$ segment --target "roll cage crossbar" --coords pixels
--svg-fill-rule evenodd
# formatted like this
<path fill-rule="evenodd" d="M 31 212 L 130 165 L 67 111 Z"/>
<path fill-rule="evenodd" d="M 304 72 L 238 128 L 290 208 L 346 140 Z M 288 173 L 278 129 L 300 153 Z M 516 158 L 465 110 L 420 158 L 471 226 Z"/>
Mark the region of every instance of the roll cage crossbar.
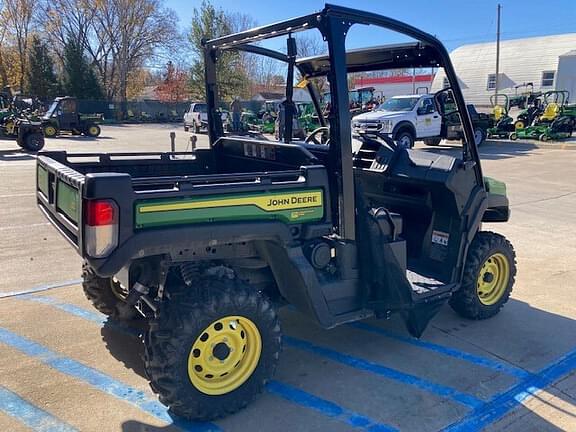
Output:
<path fill-rule="evenodd" d="M 291 59 L 285 54 L 254 45 L 257 41 L 284 36 L 290 37 L 295 33 L 315 28 L 319 30 L 328 46 L 328 55 L 296 60 L 294 64 L 306 79 L 325 75 L 330 85 L 331 110 L 328 116 L 330 131 L 330 142 L 326 167 L 332 172 L 331 181 L 332 202 L 337 204 L 332 210 L 334 218 L 338 222 L 337 231 L 344 241 L 356 241 L 354 181 L 352 159 L 351 119 L 349 110 L 347 73 L 406 67 L 443 67 L 449 81 L 455 103 L 461 118 L 465 137 L 464 160 L 467 166 L 473 166 L 479 187 L 484 187 L 478 152 L 475 144 L 472 123 L 448 53 L 440 41 L 431 35 L 416 28 L 396 20 L 368 12 L 328 4 L 320 12 L 295 18 L 210 40 L 203 41 L 208 112 L 208 129 L 211 146 L 223 133 L 218 107 L 216 67 L 219 52 L 225 50 L 241 50 L 274 58 L 289 64 Z M 350 27 L 355 24 L 373 25 L 397 32 L 415 39 L 416 43 L 402 44 L 391 47 L 372 48 L 369 55 L 367 50 L 345 51 L 346 36 Z M 316 110 L 321 118 L 320 107 L 312 85 L 308 84 Z"/>

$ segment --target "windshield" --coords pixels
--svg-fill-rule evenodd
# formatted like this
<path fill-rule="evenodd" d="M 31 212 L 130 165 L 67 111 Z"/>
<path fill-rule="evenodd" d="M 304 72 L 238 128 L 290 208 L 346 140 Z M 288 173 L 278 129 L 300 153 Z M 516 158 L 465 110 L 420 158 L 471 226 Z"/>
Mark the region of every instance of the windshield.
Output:
<path fill-rule="evenodd" d="M 54 101 L 51 105 L 46 113 L 47 118 L 48 117 L 50 117 L 55 113 L 57 106 L 58 108 L 58 101 Z"/>
<path fill-rule="evenodd" d="M 206 113 L 207 111 L 207 105 L 205 104 L 196 104 L 194 108 L 194 112 Z"/>
<path fill-rule="evenodd" d="M 412 98 L 393 98 L 389 99 L 385 102 L 378 106 L 377 111 L 388 111 L 392 112 L 399 111 L 410 111 L 414 108 L 418 101 L 420 97 L 416 97 Z"/>

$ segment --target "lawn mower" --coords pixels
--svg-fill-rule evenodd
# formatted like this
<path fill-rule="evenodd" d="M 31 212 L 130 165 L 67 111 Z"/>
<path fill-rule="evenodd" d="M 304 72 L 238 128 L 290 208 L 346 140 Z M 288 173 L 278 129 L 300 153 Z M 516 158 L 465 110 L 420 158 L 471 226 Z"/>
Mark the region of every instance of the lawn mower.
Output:
<path fill-rule="evenodd" d="M 542 114 L 535 119 L 534 124 L 544 124 L 553 122 L 558 117 L 563 114 L 564 107 L 569 97 L 569 92 L 564 90 L 553 90 L 545 93 L 543 98 L 544 106 Z"/>
<path fill-rule="evenodd" d="M 511 140 L 524 139 L 536 139 L 541 141 L 558 140 L 571 137 L 574 129 L 574 123 L 573 118 L 566 116 L 558 116 L 550 123 L 541 123 L 527 127 L 522 129 L 518 129 L 510 134 L 509 137 Z"/>
<path fill-rule="evenodd" d="M 533 104 L 535 99 L 539 98 L 542 94 L 542 92 L 533 92 L 533 83 L 529 82 L 518 85 L 514 87 L 515 91 L 514 95 L 510 97 L 510 108 L 517 106 L 521 109 L 524 109 L 529 106 Z M 523 88 L 527 89 L 519 93 L 518 90 Z"/>
<path fill-rule="evenodd" d="M 491 126 L 487 130 L 488 138 L 508 138 L 509 133 L 514 131 L 514 125 L 512 117 L 509 116 L 509 97 L 504 94 L 495 94 L 490 97 L 490 102 L 492 106 L 492 112 L 490 116 Z"/>

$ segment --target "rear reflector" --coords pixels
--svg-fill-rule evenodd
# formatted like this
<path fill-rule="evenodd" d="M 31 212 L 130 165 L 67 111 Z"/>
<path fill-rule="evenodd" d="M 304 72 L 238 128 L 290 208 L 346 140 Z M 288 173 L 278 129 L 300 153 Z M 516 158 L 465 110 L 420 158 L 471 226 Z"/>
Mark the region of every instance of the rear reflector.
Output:
<path fill-rule="evenodd" d="M 118 208 L 115 202 L 111 200 L 86 201 L 85 214 L 84 243 L 86 253 L 93 258 L 100 258 L 108 256 L 118 245 Z"/>
<path fill-rule="evenodd" d="M 94 201 L 87 201 L 86 213 L 85 223 L 90 226 L 97 226 L 112 225 L 117 223 L 117 216 L 118 210 L 116 204 L 110 200 L 98 200 Z"/>

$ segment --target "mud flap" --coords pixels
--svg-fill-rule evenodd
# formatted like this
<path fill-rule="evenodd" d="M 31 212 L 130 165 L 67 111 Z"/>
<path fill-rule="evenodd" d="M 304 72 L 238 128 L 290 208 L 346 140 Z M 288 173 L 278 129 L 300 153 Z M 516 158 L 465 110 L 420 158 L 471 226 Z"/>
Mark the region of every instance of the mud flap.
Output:
<path fill-rule="evenodd" d="M 431 320 L 439 311 L 444 304 L 446 300 L 443 300 L 427 303 L 416 304 L 408 310 L 401 313 L 407 329 L 411 336 L 419 339 Z"/>

